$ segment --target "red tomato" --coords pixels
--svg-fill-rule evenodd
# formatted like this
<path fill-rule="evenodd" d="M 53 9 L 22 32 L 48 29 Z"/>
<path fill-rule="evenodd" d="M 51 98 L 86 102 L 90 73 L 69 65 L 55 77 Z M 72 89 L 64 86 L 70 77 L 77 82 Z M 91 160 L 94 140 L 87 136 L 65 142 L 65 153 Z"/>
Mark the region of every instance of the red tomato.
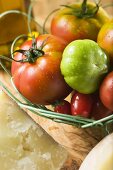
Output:
<path fill-rule="evenodd" d="M 84 94 L 77 92 L 75 92 L 72 97 L 71 102 L 71 111 L 72 115 L 85 117 L 89 117 L 92 109 L 93 104 L 93 100 L 92 95 L 88 94 Z"/>
<path fill-rule="evenodd" d="M 93 3 L 86 3 L 84 7 L 84 5 L 80 3 L 75 3 L 77 4 L 72 4 L 63 8 L 64 9 L 60 9 L 53 18 L 51 24 L 51 32 L 52 34 L 62 38 L 69 43 L 70 42 L 77 39 L 91 39 L 95 41 L 97 40 L 97 36 L 101 26 L 109 20 L 109 17 L 107 13 L 102 8 L 97 6 Z M 85 8 L 85 12 L 84 10 Z"/>
<path fill-rule="evenodd" d="M 100 98 L 103 104 L 109 109 L 113 111 L 113 71 L 109 73 L 104 79 L 100 87 Z"/>
<path fill-rule="evenodd" d="M 94 118 L 92 119 L 98 120 L 106 117 L 112 114 L 112 111 L 105 107 L 101 101 L 98 96 L 96 96 L 93 107 L 91 114 L 91 118 Z"/>
<path fill-rule="evenodd" d="M 66 43 L 62 40 L 52 35 L 46 34 L 42 35 L 40 35 L 36 40 L 36 47 L 39 51 L 40 52 L 39 56 L 36 53 L 35 55 L 36 51 L 31 48 L 32 44 L 32 40 L 28 40 L 22 45 L 21 49 L 28 50 L 27 53 L 30 52 L 30 59 L 35 59 L 35 61 L 31 62 L 17 62 L 13 61 L 11 70 L 13 78 L 14 83 L 17 88 L 23 96 L 24 96 L 32 102 L 38 104 L 49 104 L 55 102 L 56 100 L 60 100 L 64 98 L 69 94 L 71 90 L 69 86 L 65 83 L 63 76 L 61 75 L 60 68 L 60 64 L 62 57 L 62 53 L 66 45 Z M 18 52 L 17 52 L 14 57 L 15 60 L 21 60 L 26 58 L 26 56 Z M 43 47 L 41 51 L 40 51 L 40 47 L 42 46 L 43 43 Z"/>
<path fill-rule="evenodd" d="M 54 109 L 55 112 L 66 114 L 71 114 L 71 106 L 69 102 L 65 100 L 62 101 L 57 104 L 55 104 Z"/>

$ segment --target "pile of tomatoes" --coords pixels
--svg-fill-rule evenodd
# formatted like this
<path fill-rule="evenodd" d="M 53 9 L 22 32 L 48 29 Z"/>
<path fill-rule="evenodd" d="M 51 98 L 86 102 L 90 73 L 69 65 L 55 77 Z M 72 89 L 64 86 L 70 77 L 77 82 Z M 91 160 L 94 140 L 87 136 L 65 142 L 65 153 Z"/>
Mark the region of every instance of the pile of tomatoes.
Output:
<path fill-rule="evenodd" d="M 68 5 L 64 5 L 58 12 L 54 14 L 52 21 L 50 24 L 51 32 L 50 34 L 44 34 L 34 38 L 31 40 L 27 40 L 14 55 L 14 61 L 12 62 L 11 71 L 14 83 L 16 87 L 22 95 L 26 97 L 30 101 L 35 104 L 48 105 L 54 105 L 54 111 L 59 113 L 77 115 L 90 118 L 100 119 L 109 115 L 112 114 L 113 108 L 113 74 L 112 70 L 113 60 L 113 22 L 108 15 L 105 10 L 100 7 L 99 4 L 91 3 L 87 2 L 87 0 L 83 0 L 83 3 L 77 3 Z M 98 43 L 101 48 L 104 49 L 105 53 L 109 56 L 110 64 L 110 68 L 108 73 L 104 77 L 101 84 L 95 92 L 90 94 L 85 94 L 81 93 L 75 89 L 72 89 L 66 82 L 61 72 L 60 64 L 61 64 L 63 52 L 66 47 L 69 43 L 79 39 L 89 39 L 94 41 Z M 63 100 L 71 93 L 71 98 L 70 102 Z"/>

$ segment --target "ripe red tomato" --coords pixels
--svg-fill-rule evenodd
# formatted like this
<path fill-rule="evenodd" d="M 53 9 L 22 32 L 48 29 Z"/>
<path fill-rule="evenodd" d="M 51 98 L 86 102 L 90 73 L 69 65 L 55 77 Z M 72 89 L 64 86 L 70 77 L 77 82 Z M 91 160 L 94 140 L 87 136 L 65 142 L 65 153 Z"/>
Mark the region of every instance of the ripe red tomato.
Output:
<path fill-rule="evenodd" d="M 97 5 L 93 3 L 84 3 L 84 0 L 82 4 L 80 3 L 72 4 L 68 6 L 66 6 L 62 9 L 59 10 L 53 18 L 51 24 L 51 32 L 52 34 L 62 38 L 63 39 L 69 43 L 70 42 L 77 39 L 91 39 L 95 41 L 97 40 L 97 36 L 101 26 L 109 20 L 109 17 L 106 11 Z"/>
<path fill-rule="evenodd" d="M 98 120 L 106 117 L 112 114 L 112 111 L 105 107 L 101 101 L 98 95 L 95 97 L 93 108 L 91 114 L 91 118 L 96 119 L 94 120 Z"/>
<path fill-rule="evenodd" d="M 61 99 L 65 98 L 70 92 L 71 90 L 64 80 L 63 76 L 61 75 L 60 68 L 60 64 L 62 57 L 62 53 L 66 45 L 64 41 L 59 38 L 52 35 L 46 34 L 37 37 L 36 42 L 36 49 L 34 50 L 32 46 L 32 40 L 28 40 L 22 45 L 21 49 L 25 50 L 24 55 L 18 52 L 15 54 L 14 59 L 17 60 L 22 60 L 26 58 L 31 60 L 32 61 L 28 62 L 17 62 L 13 61 L 11 70 L 14 83 L 17 88 L 23 96 L 24 96 L 32 102 L 38 104 L 49 104 Z M 42 45 L 43 43 L 43 47 L 42 50 L 40 49 Z M 27 58 L 26 56 L 26 52 L 28 56 Z M 35 60 L 33 62 L 31 59 Z"/>
<path fill-rule="evenodd" d="M 100 98 L 103 104 L 109 109 L 113 111 L 113 71 L 109 73 L 104 79 L 100 87 Z"/>
<path fill-rule="evenodd" d="M 78 92 L 74 92 L 76 93 L 73 93 L 71 101 L 71 111 L 72 115 L 78 116 L 77 115 L 84 117 L 89 117 L 92 109 L 93 103 L 93 99 L 92 95 L 88 94 L 83 94 Z"/>
<path fill-rule="evenodd" d="M 60 113 L 67 114 L 71 114 L 71 105 L 68 101 L 64 100 L 62 100 L 62 101 L 54 105 L 54 111 Z"/>

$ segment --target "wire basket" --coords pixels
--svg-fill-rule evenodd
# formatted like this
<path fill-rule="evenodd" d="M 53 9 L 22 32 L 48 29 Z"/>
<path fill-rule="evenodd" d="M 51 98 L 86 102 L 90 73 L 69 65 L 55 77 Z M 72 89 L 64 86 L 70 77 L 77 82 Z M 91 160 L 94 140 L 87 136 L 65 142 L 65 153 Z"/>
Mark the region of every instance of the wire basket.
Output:
<path fill-rule="evenodd" d="M 83 128 L 96 127 L 94 126 L 102 127 L 106 127 L 106 131 L 109 124 L 113 124 L 113 114 L 107 117 L 103 118 L 99 120 L 95 120 L 81 117 L 79 116 L 75 116 L 58 113 L 55 112 L 47 108 L 46 106 L 42 105 L 37 105 L 32 103 L 19 93 L 15 86 L 13 82 L 13 77 L 12 79 L 10 71 L 5 67 L 5 66 L 2 61 L 5 59 L 9 61 L 11 61 L 11 59 L 1 55 L 0 58 L 0 63 L 3 69 L 10 75 L 10 79 L 12 84 L 12 88 L 14 88 L 17 93 L 21 96 L 22 100 L 24 100 L 23 102 L 14 96 L 11 92 L 4 84 L 1 80 L 0 83 L 0 85 L 15 102 L 22 108 L 30 110 L 32 112 L 37 115 L 44 117 L 48 119 L 50 119 L 58 123 L 62 123 L 78 127 Z M 31 18 L 29 15 L 23 12 L 21 12 L 17 10 L 10 10 L 12 11 L 7 11 L 1 14 L 0 17 L 1 18 L 6 15 L 10 13 L 22 14 L 23 15 L 28 18 L 28 23 L 30 22 Z M 21 35 L 15 39 L 12 44 L 11 49 L 11 55 L 13 55 L 13 49 L 15 44 L 19 39 L 23 37 L 27 37 L 27 35 Z M 38 24 L 39 29 L 41 32 L 42 27 Z M 34 20 L 33 18 L 34 22 L 37 22 Z M 30 10 L 31 12 L 31 7 Z"/>

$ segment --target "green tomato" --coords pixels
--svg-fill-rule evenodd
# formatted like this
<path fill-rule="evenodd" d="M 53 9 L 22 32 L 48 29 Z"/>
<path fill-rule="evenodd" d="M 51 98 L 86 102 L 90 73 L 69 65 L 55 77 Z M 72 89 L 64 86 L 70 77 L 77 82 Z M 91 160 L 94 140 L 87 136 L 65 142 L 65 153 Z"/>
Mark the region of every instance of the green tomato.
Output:
<path fill-rule="evenodd" d="M 84 40 L 77 40 L 73 41 L 69 44 L 67 46 L 64 50 L 62 59 L 61 64 L 61 72 L 64 77 L 65 80 L 69 86 L 81 93 L 87 94 L 95 92 L 97 90 L 104 75 L 108 72 L 109 68 L 109 59 L 105 52 L 101 49 L 97 43 L 91 40 L 86 39 Z"/>

